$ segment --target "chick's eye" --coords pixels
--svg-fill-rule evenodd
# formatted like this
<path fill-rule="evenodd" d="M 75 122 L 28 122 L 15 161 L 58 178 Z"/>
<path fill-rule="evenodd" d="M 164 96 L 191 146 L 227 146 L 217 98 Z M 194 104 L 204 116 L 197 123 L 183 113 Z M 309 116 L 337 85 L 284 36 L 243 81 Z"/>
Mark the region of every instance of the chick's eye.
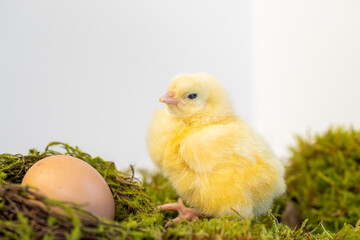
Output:
<path fill-rule="evenodd" d="M 193 99 L 197 98 L 198 95 L 196 93 L 192 93 L 187 96 L 189 99 Z"/>

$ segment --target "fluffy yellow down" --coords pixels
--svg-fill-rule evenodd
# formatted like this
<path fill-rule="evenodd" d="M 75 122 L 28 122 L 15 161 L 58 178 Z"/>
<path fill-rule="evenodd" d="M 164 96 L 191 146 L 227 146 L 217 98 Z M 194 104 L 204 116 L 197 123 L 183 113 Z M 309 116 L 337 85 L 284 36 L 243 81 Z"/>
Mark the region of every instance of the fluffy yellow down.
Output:
<path fill-rule="evenodd" d="M 181 198 L 205 215 L 213 216 L 234 215 L 238 214 L 243 217 L 257 216 L 265 212 L 270 208 L 274 198 L 284 193 L 286 188 L 284 180 L 284 167 L 274 155 L 262 138 L 258 135 L 242 120 L 235 115 L 227 94 L 218 81 L 208 74 L 184 74 L 175 77 L 167 90 L 175 93 L 174 98 L 179 102 L 178 106 L 168 105 L 156 111 L 149 128 L 147 140 L 149 153 L 155 164 L 161 169 Z M 189 93 L 196 93 L 198 97 L 193 100 L 187 98 Z"/>

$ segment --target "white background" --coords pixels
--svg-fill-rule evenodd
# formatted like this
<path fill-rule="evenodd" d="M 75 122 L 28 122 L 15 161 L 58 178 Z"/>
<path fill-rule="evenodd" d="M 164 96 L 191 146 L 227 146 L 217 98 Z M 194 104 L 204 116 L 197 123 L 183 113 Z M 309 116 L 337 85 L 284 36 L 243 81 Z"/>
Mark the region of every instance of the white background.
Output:
<path fill-rule="evenodd" d="M 277 155 L 283 158 L 288 155 L 287 146 L 293 144 L 295 133 L 304 136 L 323 131 L 332 125 L 338 125 L 360 127 L 360 1 L 356 0 L 339 1 L 335 0 L 302 0 L 296 1 L 278 0 L 274 1 L 256 0 L 252 6 L 253 34 L 252 40 L 253 48 L 252 57 L 253 109 L 254 124 L 259 132 L 271 143 Z"/>
<path fill-rule="evenodd" d="M 153 167 L 147 153 L 145 141 L 146 131 L 153 111 L 162 105 L 157 100 L 166 90 L 167 84 L 175 75 L 185 72 L 205 72 L 215 75 L 227 88 L 235 106 L 237 113 L 265 137 L 280 157 L 285 159 L 288 145 L 292 143 L 294 134 L 304 135 L 309 129 L 313 131 L 323 130 L 331 124 L 360 125 L 359 95 L 360 83 L 360 1 L 311 1 L 261 0 L 251 1 L 168 1 L 164 0 L 142 1 L 97 1 L 93 0 L 71 1 L 10 1 L 0 0 L 0 153 L 26 153 L 31 147 L 43 150 L 49 141 L 61 141 L 78 146 L 85 151 L 116 163 L 119 168 L 125 168 L 134 163 L 136 168 Z"/>

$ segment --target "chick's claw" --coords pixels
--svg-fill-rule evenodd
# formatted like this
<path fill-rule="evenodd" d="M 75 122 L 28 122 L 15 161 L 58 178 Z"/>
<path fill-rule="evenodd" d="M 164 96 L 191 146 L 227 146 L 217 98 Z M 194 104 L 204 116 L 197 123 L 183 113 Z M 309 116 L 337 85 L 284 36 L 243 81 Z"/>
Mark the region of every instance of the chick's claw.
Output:
<path fill-rule="evenodd" d="M 164 204 L 157 207 L 160 210 L 177 210 L 179 214 L 179 216 L 170 221 L 166 223 L 165 227 L 168 227 L 180 222 L 181 221 L 185 219 L 186 220 L 191 221 L 198 217 L 202 216 L 201 215 L 199 212 L 194 209 L 190 208 L 187 208 L 183 203 L 182 199 L 180 197 L 177 203 Z"/>

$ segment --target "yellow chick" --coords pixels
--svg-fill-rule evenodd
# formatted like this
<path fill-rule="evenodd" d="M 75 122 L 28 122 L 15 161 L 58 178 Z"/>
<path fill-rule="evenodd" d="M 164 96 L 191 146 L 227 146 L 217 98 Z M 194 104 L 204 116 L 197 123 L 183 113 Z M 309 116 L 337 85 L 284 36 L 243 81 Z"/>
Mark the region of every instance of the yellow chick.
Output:
<path fill-rule="evenodd" d="M 148 132 L 147 141 L 149 153 L 153 161 L 163 172 L 181 198 L 195 209 L 192 212 L 183 205 L 181 200 L 177 203 L 159 206 L 161 210 L 173 209 L 178 210 L 181 216 L 173 220 L 178 223 L 183 217 L 190 220 L 201 214 L 217 217 L 227 215 L 239 215 L 246 218 L 252 215 L 257 216 L 266 212 L 271 206 L 274 199 L 285 192 L 284 167 L 261 137 L 256 133 L 242 120 L 236 116 L 227 93 L 218 81 L 212 76 L 205 74 L 184 74 L 176 77 L 172 80 L 165 95 L 160 98 L 161 102 L 166 103 L 166 107 L 156 111 Z"/>

